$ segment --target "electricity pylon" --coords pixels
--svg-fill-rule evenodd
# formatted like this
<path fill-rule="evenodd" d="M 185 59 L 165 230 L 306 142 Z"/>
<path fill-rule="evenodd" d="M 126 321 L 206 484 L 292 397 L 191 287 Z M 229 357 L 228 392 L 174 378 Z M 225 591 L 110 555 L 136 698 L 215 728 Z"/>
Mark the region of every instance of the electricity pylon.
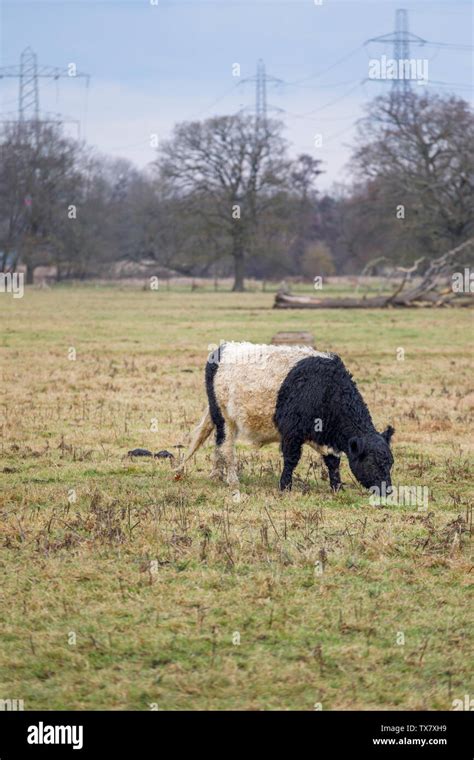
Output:
<path fill-rule="evenodd" d="M 279 84 L 284 81 L 280 79 L 266 74 L 265 65 L 263 59 L 259 59 L 257 63 L 256 76 L 243 79 L 241 83 L 252 82 L 256 83 L 255 109 L 256 119 L 256 129 L 265 128 L 267 120 L 267 114 L 268 110 L 277 111 L 282 110 L 274 106 L 267 106 L 267 82 Z"/>
<path fill-rule="evenodd" d="M 37 135 L 40 123 L 55 123 L 59 124 L 70 120 L 64 119 L 59 113 L 53 118 L 41 116 L 39 102 L 39 78 L 47 78 L 57 80 L 61 78 L 85 78 L 88 87 L 90 76 L 76 70 L 75 64 L 70 64 L 66 69 L 38 64 L 36 53 L 28 46 L 21 54 L 19 66 L 10 66 L 0 67 L 0 78 L 19 78 L 18 111 L 18 119 L 1 120 L 8 123 L 32 124 Z"/>
<path fill-rule="evenodd" d="M 408 27 L 408 11 L 405 9 L 396 9 L 395 31 L 384 35 L 369 39 L 366 44 L 372 42 L 390 43 L 393 47 L 393 57 L 397 62 L 410 60 L 410 44 L 424 45 L 427 41 L 420 37 L 409 32 Z M 392 79 L 392 91 L 394 95 L 406 96 L 411 90 L 411 79 L 405 76 L 399 77 Z M 400 73 L 401 64 L 398 64 Z"/>

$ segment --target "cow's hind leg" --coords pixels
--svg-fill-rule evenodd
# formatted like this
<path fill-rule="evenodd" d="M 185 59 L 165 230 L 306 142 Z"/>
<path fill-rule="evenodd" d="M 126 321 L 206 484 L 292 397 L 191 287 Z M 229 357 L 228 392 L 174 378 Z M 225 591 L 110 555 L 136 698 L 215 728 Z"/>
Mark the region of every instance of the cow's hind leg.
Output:
<path fill-rule="evenodd" d="M 336 492 L 340 490 L 342 486 L 340 477 L 340 473 L 339 469 L 340 465 L 340 457 L 330 454 L 323 456 L 324 462 L 328 470 L 330 482 L 331 489 Z"/>
<path fill-rule="evenodd" d="M 213 467 L 211 474 L 211 478 L 221 480 L 224 478 L 224 470 L 226 463 L 226 440 L 229 433 L 229 426 L 225 420 L 218 402 L 216 396 L 214 385 L 215 376 L 218 369 L 220 357 L 220 351 L 212 355 L 212 360 L 207 362 L 205 373 L 210 415 L 215 428 L 215 445 Z"/>
<path fill-rule="evenodd" d="M 223 480 L 224 476 L 225 460 L 222 449 L 222 445 L 217 445 L 216 443 L 214 450 L 213 468 L 211 474 L 211 478 L 217 480 Z"/>
<path fill-rule="evenodd" d="M 226 434 L 224 442 L 222 445 L 222 453 L 225 461 L 226 471 L 226 482 L 231 486 L 240 484 L 237 472 L 237 465 L 235 448 L 236 432 L 236 427 L 230 421 L 226 419 Z"/>
<path fill-rule="evenodd" d="M 211 478 L 219 480 L 224 480 L 224 471 L 226 464 L 226 455 L 225 442 L 228 435 L 229 427 L 225 422 L 220 409 L 216 406 L 214 410 L 215 428 L 215 444 L 213 465 L 213 469 L 211 473 Z"/>
<path fill-rule="evenodd" d="M 302 441 L 295 439 L 290 440 L 283 440 L 281 446 L 282 453 L 284 461 L 284 466 L 280 481 L 280 491 L 291 490 L 292 486 L 292 480 L 293 472 L 300 460 L 302 447 Z"/>

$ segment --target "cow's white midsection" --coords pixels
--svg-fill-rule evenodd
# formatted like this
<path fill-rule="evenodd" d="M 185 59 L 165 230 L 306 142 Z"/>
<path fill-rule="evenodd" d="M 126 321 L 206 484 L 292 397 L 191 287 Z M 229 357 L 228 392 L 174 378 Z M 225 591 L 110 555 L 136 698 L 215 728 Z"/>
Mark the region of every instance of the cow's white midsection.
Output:
<path fill-rule="evenodd" d="M 326 358 L 332 358 L 330 354 L 318 352 L 309 347 L 261 345 L 246 343 L 227 343 L 223 350 L 214 384 L 217 401 L 227 424 L 234 426 L 237 438 L 259 445 L 279 441 L 280 436 L 273 422 L 278 393 L 285 378 L 294 365 L 303 359 L 312 356 L 322 356 Z"/>

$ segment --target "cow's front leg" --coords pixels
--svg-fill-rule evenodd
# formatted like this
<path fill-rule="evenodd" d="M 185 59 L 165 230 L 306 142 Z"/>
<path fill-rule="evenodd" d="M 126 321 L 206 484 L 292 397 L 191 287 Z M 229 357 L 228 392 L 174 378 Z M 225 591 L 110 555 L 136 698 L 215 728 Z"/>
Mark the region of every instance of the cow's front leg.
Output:
<path fill-rule="evenodd" d="M 288 441 L 283 441 L 281 447 L 284 463 L 283 470 L 280 481 L 280 491 L 291 490 L 292 486 L 292 478 L 293 472 L 297 465 L 301 457 L 302 441 L 296 440 L 290 440 Z"/>
<path fill-rule="evenodd" d="M 341 483 L 339 467 L 340 467 L 340 457 L 330 454 L 323 456 L 324 462 L 328 470 L 331 489 L 336 492 L 342 488 L 342 483 Z"/>

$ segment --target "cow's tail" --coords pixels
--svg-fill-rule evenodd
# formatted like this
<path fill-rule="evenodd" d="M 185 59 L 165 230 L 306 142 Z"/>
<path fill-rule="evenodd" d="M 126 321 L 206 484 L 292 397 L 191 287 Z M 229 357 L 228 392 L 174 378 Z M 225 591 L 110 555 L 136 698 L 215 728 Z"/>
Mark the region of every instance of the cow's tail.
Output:
<path fill-rule="evenodd" d="M 207 408 L 200 422 L 194 431 L 190 446 L 183 460 L 175 469 L 175 473 L 179 474 L 183 472 L 185 465 L 200 447 L 208 438 L 214 428 L 214 424 L 211 418 L 209 407 Z"/>

